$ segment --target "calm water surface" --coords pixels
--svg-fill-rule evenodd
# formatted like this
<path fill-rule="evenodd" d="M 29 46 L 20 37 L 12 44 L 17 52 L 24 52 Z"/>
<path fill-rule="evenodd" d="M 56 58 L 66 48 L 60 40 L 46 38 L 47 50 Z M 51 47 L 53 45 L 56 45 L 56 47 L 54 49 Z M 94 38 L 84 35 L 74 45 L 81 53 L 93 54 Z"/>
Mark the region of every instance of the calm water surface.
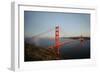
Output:
<path fill-rule="evenodd" d="M 86 58 L 90 58 L 90 40 L 86 40 L 82 41 L 73 39 L 60 39 L 60 42 L 69 41 L 70 41 L 72 42 L 61 45 L 59 49 L 60 51 L 61 60 L 62 59 L 79 59 Z M 47 47 L 53 45 L 54 45 L 54 39 L 34 39 L 36 40 L 31 40 L 31 44 L 32 43 L 38 46 Z"/>

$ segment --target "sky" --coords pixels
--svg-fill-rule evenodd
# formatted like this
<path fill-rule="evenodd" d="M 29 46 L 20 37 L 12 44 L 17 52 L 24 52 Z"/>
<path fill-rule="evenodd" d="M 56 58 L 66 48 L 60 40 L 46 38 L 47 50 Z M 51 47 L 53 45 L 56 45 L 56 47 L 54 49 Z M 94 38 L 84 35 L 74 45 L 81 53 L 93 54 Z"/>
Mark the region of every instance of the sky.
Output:
<path fill-rule="evenodd" d="M 56 12 L 51 12 L 35 11 L 24 11 L 24 33 L 25 37 L 33 37 L 37 35 L 40 37 L 54 37 L 55 33 L 55 26 L 59 26 L 59 31 L 60 37 L 70 37 L 83 35 L 84 36 L 90 36 L 90 14 L 76 13 L 72 13 Z M 51 30 L 52 28 L 52 31 L 47 33 L 44 32 Z M 44 34 L 41 33 L 46 33 Z"/>

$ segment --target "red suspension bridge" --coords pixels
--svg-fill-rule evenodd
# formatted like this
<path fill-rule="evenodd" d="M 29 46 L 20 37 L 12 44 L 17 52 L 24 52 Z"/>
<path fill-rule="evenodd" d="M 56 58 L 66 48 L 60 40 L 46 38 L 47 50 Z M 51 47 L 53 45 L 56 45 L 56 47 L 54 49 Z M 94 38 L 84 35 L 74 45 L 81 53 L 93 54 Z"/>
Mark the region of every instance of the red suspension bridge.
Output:
<path fill-rule="evenodd" d="M 54 38 L 55 36 L 55 41 L 54 45 L 46 47 L 52 49 L 56 49 L 57 54 L 59 54 L 59 50 L 60 46 L 65 45 L 63 44 L 68 44 L 74 41 L 75 40 L 69 41 L 68 40 L 66 41 L 60 42 L 60 27 L 58 26 L 54 27 L 56 28 L 50 29 L 47 31 L 41 33 L 34 36 L 33 35 L 33 39 L 34 37 L 38 37 L 42 35 L 47 34 L 49 32 L 50 32 L 55 29 L 55 34 Z M 81 36 L 77 38 L 77 39 L 81 41 L 81 42 L 85 40 L 84 39 L 82 35 Z"/>

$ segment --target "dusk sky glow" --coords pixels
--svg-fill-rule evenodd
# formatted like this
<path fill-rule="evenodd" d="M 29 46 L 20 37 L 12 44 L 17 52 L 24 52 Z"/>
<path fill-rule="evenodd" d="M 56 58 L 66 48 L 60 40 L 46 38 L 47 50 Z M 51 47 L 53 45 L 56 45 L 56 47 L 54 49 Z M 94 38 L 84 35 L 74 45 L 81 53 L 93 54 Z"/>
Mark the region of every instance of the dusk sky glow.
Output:
<path fill-rule="evenodd" d="M 84 36 L 90 36 L 90 14 L 76 13 L 72 13 L 56 12 L 50 12 L 34 11 L 24 11 L 24 33 L 25 37 L 31 37 L 37 35 L 41 33 L 50 30 L 48 29 L 53 29 L 53 28 L 55 29 L 55 26 L 58 25 L 59 25 L 60 29 L 60 37 L 65 37 L 80 36 L 82 34 Z M 54 34 L 55 30 L 52 30 L 50 33 L 43 34 L 43 36 L 48 37 L 54 37 Z"/>

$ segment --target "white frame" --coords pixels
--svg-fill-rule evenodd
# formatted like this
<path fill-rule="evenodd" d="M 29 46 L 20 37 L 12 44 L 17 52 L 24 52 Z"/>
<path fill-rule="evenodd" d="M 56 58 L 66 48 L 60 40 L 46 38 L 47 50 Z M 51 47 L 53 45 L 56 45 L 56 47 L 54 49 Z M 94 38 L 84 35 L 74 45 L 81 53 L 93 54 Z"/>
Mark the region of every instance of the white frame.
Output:
<path fill-rule="evenodd" d="M 12 14 L 11 12 L 12 16 L 12 42 L 11 57 L 11 69 L 15 71 L 26 69 L 45 69 L 49 68 L 62 67 L 68 67 L 72 66 L 70 67 L 77 66 L 85 66 L 89 65 L 87 66 L 95 65 L 96 63 L 96 50 L 95 48 L 94 50 L 95 46 L 93 46 L 95 38 L 94 40 L 94 36 L 96 20 L 96 9 L 95 7 L 81 6 L 76 6 L 72 5 L 68 6 L 59 5 L 61 6 L 50 5 L 46 6 L 48 5 L 35 5 L 32 3 L 21 3 L 16 2 L 12 3 Z M 91 59 L 84 59 L 78 60 L 80 59 L 74 60 L 66 60 L 52 61 L 32 62 L 24 62 L 24 45 L 23 43 L 24 39 L 23 41 L 24 33 L 24 26 L 23 13 L 24 15 L 23 11 L 26 10 L 41 11 L 62 12 L 66 12 L 81 13 L 87 13 L 91 14 Z M 20 49 L 21 48 L 23 49 Z"/>

